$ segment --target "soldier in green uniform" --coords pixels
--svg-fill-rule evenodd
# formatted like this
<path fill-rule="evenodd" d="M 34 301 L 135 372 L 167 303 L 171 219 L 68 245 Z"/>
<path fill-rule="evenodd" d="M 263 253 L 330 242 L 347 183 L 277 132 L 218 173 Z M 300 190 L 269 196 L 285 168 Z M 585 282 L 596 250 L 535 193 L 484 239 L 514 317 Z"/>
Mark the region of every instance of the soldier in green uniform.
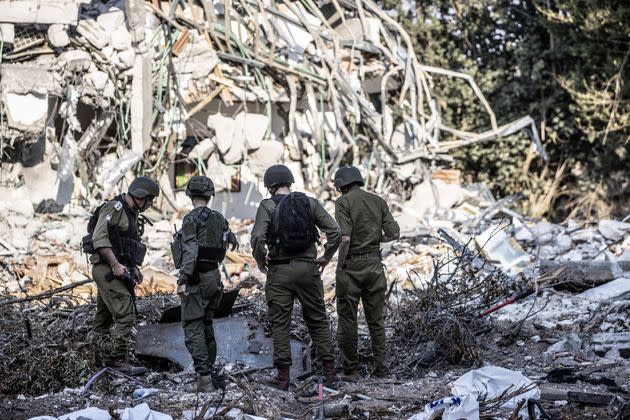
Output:
<path fill-rule="evenodd" d="M 259 268 L 267 277 L 265 290 L 274 348 L 273 363 L 277 370 L 277 376 L 265 381 L 280 390 L 288 390 L 290 381 L 291 350 L 290 345 L 290 333 L 291 317 L 295 297 L 301 303 L 303 315 L 313 342 L 318 358 L 322 362 L 326 386 L 335 387 L 338 381 L 334 367 L 334 358 L 328 321 L 325 309 L 321 272 L 337 250 L 340 238 L 339 227 L 318 201 L 298 192 L 291 193 L 291 185 L 295 182 L 291 172 L 285 165 L 273 165 L 264 174 L 264 184 L 272 196 L 260 202 L 251 236 L 251 247 Z M 316 242 L 319 236 L 316 227 L 323 231 L 327 238 L 324 254 L 318 259 Z"/>
<path fill-rule="evenodd" d="M 137 178 L 130 184 L 127 194 L 122 194 L 100 207 L 95 225 L 91 234 L 91 243 L 93 251 L 89 261 L 93 264 L 92 275 L 97 287 L 97 306 L 93 328 L 95 344 L 103 359 L 105 365 L 127 374 L 138 375 L 146 372 L 145 367 L 135 366 L 128 361 L 127 348 L 133 325 L 133 285 L 125 284 L 123 278 L 126 271 L 133 272 L 137 281 L 141 282 L 141 275 L 137 267 L 141 265 L 146 249 L 141 240 L 143 224 L 139 223 L 138 214 L 152 205 L 153 199 L 159 195 L 159 186 L 154 180 L 142 176 Z"/>
<path fill-rule="evenodd" d="M 362 302 L 372 342 L 372 351 L 375 364 L 373 374 L 380 377 L 388 375 L 385 357 L 385 338 L 383 313 L 386 289 L 386 278 L 381 260 L 380 242 L 388 242 L 399 238 L 400 228 L 393 218 L 385 201 L 380 197 L 361 189 L 364 183 L 358 168 L 347 166 L 337 170 L 334 179 L 334 185 L 342 194 L 336 202 L 335 217 L 340 227 L 342 237 L 339 251 L 336 281 L 338 324 L 337 336 L 341 352 L 345 379 L 349 380 L 358 379 L 357 334 L 357 314 L 359 301 Z"/>
<path fill-rule="evenodd" d="M 207 207 L 209 200 L 215 193 L 214 185 L 210 178 L 203 176 L 193 176 L 186 187 L 186 195 L 191 198 L 194 208 L 184 217 L 181 230 L 181 261 L 176 261 L 176 266 L 180 267 L 177 292 L 181 299 L 181 313 L 186 346 L 193 359 L 194 367 L 198 376 L 197 387 L 198 392 L 209 392 L 215 388 L 225 388 L 225 379 L 214 370 L 217 349 L 213 327 L 213 317 L 221 299 L 223 287 L 218 265 L 225 257 L 228 244 L 232 244 L 232 251 L 238 246 L 235 235 L 231 232 L 227 221 L 220 213 Z"/>

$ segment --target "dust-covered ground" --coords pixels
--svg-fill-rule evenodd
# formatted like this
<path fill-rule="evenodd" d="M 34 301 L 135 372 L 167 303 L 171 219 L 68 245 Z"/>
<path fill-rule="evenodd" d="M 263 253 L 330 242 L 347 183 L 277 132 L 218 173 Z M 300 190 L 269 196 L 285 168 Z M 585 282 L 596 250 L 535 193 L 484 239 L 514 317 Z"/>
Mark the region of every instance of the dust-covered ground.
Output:
<path fill-rule="evenodd" d="M 337 392 L 326 391 L 323 403 L 328 417 L 347 418 L 407 418 L 422 411 L 425 404 L 451 394 L 450 383 L 468 371 L 486 365 L 494 365 L 520 372 L 543 389 L 550 387 L 612 397 L 610 404 L 598 405 L 588 402 L 540 400 L 545 411 L 553 418 L 627 418 L 630 393 L 630 362 L 614 352 L 603 353 L 592 338 L 603 326 L 611 330 L 624 328 L 623 321 L 609 327 L 616 314 L 627 312 L 628 302 L 593 303 L 570 293 L 549 290 L 537 297 L 513 304 L 484 322 L 475 340 L 479 358 L 474 363 L 449 363 L 448 349 L 439 348 L 433 358 L 427 358 L 420 345 L 412 355 L 405 347 L 412 341 L 400 337 L 397 325 L 388 324 L 388 344 L 392 375 L 386 379 L 371 378 L 369 371 L 369 345 L 366 330 L 362 329 L 360 352 L 364 363 L 359 382 L 343 383 Z M 111 411 L 146 403 L 151 409 L 179 418 L 193 418 L 193 411 L 211 413 L 218 407 L 216 418 L 237 418 L 242 412 L 269 418 L 317 418 L 321 404 L 317 397 L 317 374 L 293 382 L 290 392 L 281 392 L 262 384 L 259 379 L 272 371 L 249 369 L 243 365 L 227 364 L 224 370 L 232 379 L 224 396 L 220 391 L 204 394 L 188 393 L 185 388 L 194 382 L 194 375 L 164 361 L 140 359 L 151 370 L 136 383 L 108 373 L 100 377 L 84 395 L 79 395 L 90 376 L 99 370 L 89 342 L 90 323 L 95 304 L 89 303 L 72 308 L 29 307 L 2 306 L 2 357 L 0 418 L 25 419 L 41 415 L 58 416 L 91 406 Z M 177 303 L 174 296 L 153 296 L 139 300 L 139 322 L 157 322 L 161 309 Z M 412 299 L 389 299 L 389 318 L 398 320 L 396 312 L 413 314 Z M 481 403 L 481 416 L 507 418 L 512 412 Z M 156 388 L 155 394 L 139 399 L 133 399 L 133 391 L 140 388 Z M 308 341 L 295 311 L 294 336 Z M 261 294 L 254 294 L 247 299 L 255 302 L 261 300 Z M 412 364 L 414 357 L 424 357 L 423 362 Z M 524 320 L 523 314 L 539 313 Z M 260 313 L 260 321 L 265 323 L 264 314 Z M 249 316 L 260 311 L 252 308 Z"/>

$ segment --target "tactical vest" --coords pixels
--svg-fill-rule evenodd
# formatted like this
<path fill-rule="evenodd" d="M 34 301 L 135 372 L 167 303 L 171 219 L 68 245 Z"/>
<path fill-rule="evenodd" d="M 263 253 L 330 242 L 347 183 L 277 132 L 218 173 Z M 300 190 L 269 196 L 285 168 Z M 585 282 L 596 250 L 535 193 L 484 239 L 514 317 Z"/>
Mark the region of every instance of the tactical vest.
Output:
<path fill-rule="evenodd" d="M 216 263 L 220 263 L 225 257 L 227 250 L 227 240 L 228 232 L 224 217 L 220 213 L 205 207 L 199 213 L 195 221 L 196 231 L 196 235 L 198 242 L 198 252 L 197 261 Z M 171 245 L 171 249 L 173 256 L 173 260 L 176 268 L 181 268 L 183 257 L 182 233 L 180 229 L 174 236 L 174 240 Z"/>
<path fill-rule="evenodd" d="M 129 222 L 129 226 L 127 230 L 123 231 L 117 226 L 112 224 L 108 224 L 108 232 L 112 246 L 112 251 L 120 263 L 127 266 L 137 266 L 141 265 L 146 254 L 146 247 L 141 241 L 141 237 L 144 232 L 144 219 L 140 219 L 136 213 L 128 205 L 121 194 L 115 198 L 123 203 L 123 208 L 127 216 Z"/>
<path fill-rule="evenodd" d="M 146 247 L 141 241 L 141 237 L 144 232 L 144 218 L 139 219 L 137 215 L 128 205 L 122 194 L 115 197 L 114 200 L 121 203 L 129 222 L 129 226 L 127 230 L 123 231 L 115 224 L 108 222 L 107 228 L 109 237 L 114 255 L 119 262 L 128 267 L 141 265 L 146 254 Z M 101 210 L 104 205 L 100 205 L 96 210 L 88 222 L 88 234 L 83 239 L 83 249 L 85 253 L 92 254 L 98 251 L 93 248 L 92 235 Z"/>

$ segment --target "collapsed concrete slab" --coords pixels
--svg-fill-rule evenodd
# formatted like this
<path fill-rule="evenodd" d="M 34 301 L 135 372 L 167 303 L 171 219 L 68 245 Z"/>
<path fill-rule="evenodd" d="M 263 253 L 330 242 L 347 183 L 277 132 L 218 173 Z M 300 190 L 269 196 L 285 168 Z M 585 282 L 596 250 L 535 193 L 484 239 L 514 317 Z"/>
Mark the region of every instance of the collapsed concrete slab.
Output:
<path fill-rule="evenodd" d="M 28 132 L 41 132 L 45 127 L 49 106 L 49 94 L 61 95 L 61 86 L 54 74 L 49 68 L 35 65 L 3 64 L 0 73 L 0 90 L 2 94 L 2 101 L 7 114 L 7 126 Z"/>
<path fill-rule="evenodd" d="M 615 354 L 615 355 L 625 359 L 630 359 L 630 332 L 622 332 L 620 333 L 602 333 L 594 334 L 592 338 L 592 347 L 594 352 L 599 355 L 602 356 L 606 354 L 612 350 Z"/>
<path fill-rule="evenodd" d="M 12 44 L 14 41 L 15 36 L 14 25 L 9 23 L 0 23 L 0 41 L 4 42 L 5 43 Z"/>
<path fill-rule="evenodd" d="M 77 23 L 79 9 L 82 3 L 89 3 L 89 1 L 81 0 L 2 0 L 0 3 L 0 10 L 2 10 L 1 20 L 5 22 L 27 24 L 31 24 L 35 23 L 42 24 L 69 24 L 76 25 Z"/>
<path fill-rule="evenodd" d="M 4 106 L 6 107 L 7 121 L 8 126 L 26 131 L 33 131 L 38 132 L 44 129 L 48 112 L 48 94 L 29 93 L 23 95 L 12 93 L 7 93 L 4 96 Z"/>
<path fill-rule="evenodd" d="M 630 277 L 625 277 L 623 278 L 619 278 L 597 287 L 587 290 L 577 295 L 582 298 L 597 301 L 622 300 L 630 297 Z M 630 268 L 630 264 L 626 264 L 627 268 Z"/>

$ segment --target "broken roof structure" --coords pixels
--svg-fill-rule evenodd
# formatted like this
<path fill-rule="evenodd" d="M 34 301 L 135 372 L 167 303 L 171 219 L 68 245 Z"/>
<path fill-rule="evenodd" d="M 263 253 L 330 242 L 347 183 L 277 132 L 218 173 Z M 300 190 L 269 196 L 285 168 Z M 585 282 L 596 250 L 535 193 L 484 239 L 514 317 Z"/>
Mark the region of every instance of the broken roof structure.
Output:
<path fill-rule="evenodd" d="M 172 1 L 0 0 L 2 33 L 0 149 L 2 160 L 17 163 L 19 168 L 3 165 L 3 182 L 20 183 L 14 177 L 20 174 L 31 192 L 33 203 L 49 197 L 64 205 L 73 197 L 86 199 L 112 194 L 131 173 L 143 173 L 160 179 L 165 198 L 162 207 L 175 209 L 175 196 L 170 187 L 180 187 L 188 171 L 200 171 L 213 177 L 219 190 L 234 190 L 234 184 L 249 184 L 248 198 L 268 164 L 284 161 L 298 176 L 298 186 L 317 194 L 326 190 L 331 173 L 341 162 L 351 162 L 364 170 L 370 184 L 386 191 L 393 177 L 416 184 L 422 179 L 421 162 L 448 153 L 452 148 L 508 136 L 526 127 L 541 156 L 545 156 L 533 120 L 528 116 L 501 126 L 479 88 L 469 75 L 424 65 L 416 55 L 409 34 L 372 0 L 303 0 Z M 490 130 L 475 134 L 444 125 L 432 86 L 434 75 L 462 78 L 462 89 L 473 88 L 491 123 Z M 41 174 L 46 173 L 46 188 L 41 188 Z"/>

